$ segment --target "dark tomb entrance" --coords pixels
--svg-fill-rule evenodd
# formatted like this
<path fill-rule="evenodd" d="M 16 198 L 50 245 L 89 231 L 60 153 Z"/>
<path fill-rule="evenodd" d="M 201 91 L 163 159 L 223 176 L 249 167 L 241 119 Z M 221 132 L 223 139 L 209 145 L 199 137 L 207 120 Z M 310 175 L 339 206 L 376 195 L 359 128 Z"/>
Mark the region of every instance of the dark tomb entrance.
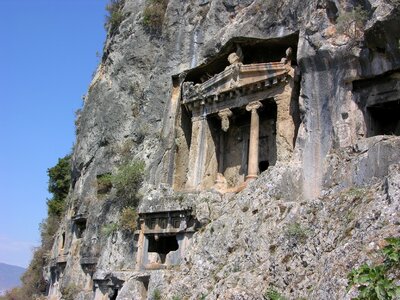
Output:
<path fill-rule="evenodd" d="M 170 235 L 158 236 L 152 235 L 148 237 L 149 244 L 148 248 L 148 252 L 155 252 L 159 254 L 161 261 L 162 264 L 164 264 L 166 259 L 167 254 L 172 251 L 175 251 L 179 249 L 179 246 L 176 237 L 176 235 Z"/>
<path fill-rule="evenodd" d="M 400 100 L 399 100 L 376 104 L 368 107 L 369 117 L 370 115 L 369 134 L 370 136 L 379 135 L 400 135 Z"/>

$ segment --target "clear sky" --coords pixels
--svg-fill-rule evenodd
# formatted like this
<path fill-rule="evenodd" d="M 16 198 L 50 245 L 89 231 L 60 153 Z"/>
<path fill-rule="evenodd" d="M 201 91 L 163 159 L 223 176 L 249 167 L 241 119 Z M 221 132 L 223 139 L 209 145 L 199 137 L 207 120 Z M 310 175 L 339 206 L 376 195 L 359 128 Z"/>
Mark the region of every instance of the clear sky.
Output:
<path fill-rule="evenodd" d="M 74 140 L 74 112 L 82 106 L 82 97 L 87 91 L 92 75 L 99 61 L 96 52 L 101 53 L 105 38 L 104 21 L 106 0 L 0 0 L 0 262 L 26 267 L 30 261 L 33 247 L 38 245 L 40 241 L 38 225 L 46 215 L 46 200 L 49 196 L 47 189 L 47 169 L 55 165 L 58 159 L 71 151 Z"/>

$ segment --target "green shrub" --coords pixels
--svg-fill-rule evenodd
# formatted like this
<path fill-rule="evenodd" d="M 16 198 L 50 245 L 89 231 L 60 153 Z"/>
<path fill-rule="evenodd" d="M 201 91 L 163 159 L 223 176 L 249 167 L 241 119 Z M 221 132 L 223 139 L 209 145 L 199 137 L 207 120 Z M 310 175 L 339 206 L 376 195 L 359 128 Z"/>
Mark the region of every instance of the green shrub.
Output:
<path fill-rule="evenodd" d="M 348 291 L 351 287 L 356 286 L 359 293 L 357 297 L 352 299 L 361 300 L 400 299 L 400 286 L 396 286 L 395 280 L 389 277 L 390 273 L 396 270 L 400 267 L 400 238 L 386 238 L 387 245 L 383 248 L 382 252 L 384 256 L 384 263 L 379 265 L 371 266 L 364 264 L 358 268 L 351 271 L 348 275 Z"/>
<path fill-rule="evenodd" d="M 274 289 L 273 288 L 269 288 L 263 296 L 265 300 L 286 300 L 286 298 L 284 297 L 278 292 Z"/>
<path fill-rule="evenodd" d="M 137 224 L 137 213 L 135 209 L 131 207 L 125 207 L 122 211 L 120 219 L 120 227 L 125 230 L 132 232 L 133 232 L 136 230 Z"/>
<path fill-rule="evenodd" d="M 308 230 L 302 227 L 299 223 L 295 222 L 294 223 L 290 223 L 287 227 L 285 232 L 285 236 L 289 241 L 292 244 L 303 243 L 306 241 L 307 237 Z"/>
<path fill-rule="evenodd" d="M 71 167 L 70 163 L 71 159 L 71 155 L 67 155 L 64 157 L 59 159 L 57 164 L 53 167 L 47 170 L 49 181 L 48 188 L 49 192 L 53 194 L 53 198 L 57 200 L 63 200 L 67 197 L 69 190 L 71 179 Z"/>
<path fill-rule="evenodd" d="M 122 206 L 129 206 L 136 207 L 138 203 L 137 192 L 143 180 L 144 168 L 145 166 L 143 161 L 133 161 L 135 162 L 127 163 L 123 164 L 112 178 L 112 182 L 117 191 L 117 196 L 121 198 L 121 203 L 126 205 Z"/>
<path fill-rule="evenodd" d="M 168 4 L 168 0 L 147 0 L 147 3 L 145 8 L 143 12 L 143 25 L 144 25 L 146 29 L 153 33 L 160 33 L 161 31 L 166 9 Z"/>
<path fill-rule="evenodd" d="M 65 205 L 64 203 L 69 191 L 70 186 L 71 182 L 71 165 L 70 163 L 71 159 L 71 155 L 68 155 L 59 159 L 57 164 L 53 167 L 48 169 L 47 171 L 49 179 L 48 187 L 48 191 L 52 194 L 52 198 L 47 201 L 49 215 L 55 215 L 60 216 L 64 210 Z"/>
<path fill-rule="evenodd" d="M 160 290 L 156 288 L 157 289 L 154 289 L 152 297 L 152 300 L 160 300 L 162 299 Z"/>
<path fill-rule="evenodd" d="M 363 33 L 364 26 L 368 18 L 368 14 L 361 6 L 357 6 L 350 11 L 344 12 L 337 17 L 337 21 L 336 28 L 338 33 L 343 34 L 355 41 L 361 40 Z"/>
<path fill-rule="evenodd" d="M 112 236 L 113 234 L 119 230 L 119 226 L 118 223 L 116 223 L 112 222 L 112 223 L 107 224 L 102 227 L 101 230 L 101 234 L 106 237 Z"/>
<path fill-rule="evenodd" d="M 105 27 L 106 29 L 110 34 L 110 35 L 114 35 L 118 30 L 120 25 L 124 19 L 125 18 L 122 12 L 122 9 L 124 4 L 124 0 L 110 0 L 110 3 L 107 4 L 106 7 L 108 14 L 106 17 Z"/>
<path fill-rule="evenodd" d="M 104 173 L 106 174 L 98 175 L 97 178 L 97 193 L 101 195 L 107 194 L 111 189 L 112 187 L 112 175 L 109 173 Z"/>
<path fill-rule="evenodd" d="M 49 215 L 62 216 L 60 215 L 64 212 L 65 206 L 65 202 L 60 200 L 52 199 L 48 199 L 47 201 L 48 211 Z"/>
<path fill-rule="evenodd" d="M 205 300 L 207 295 L 202 293 L 199 299 L 200 300 Z"/>
<path fill-rule="evenodd" d="M 74 300 L 77 295 L 78 294 L 80 290 L 79 289 L 75 284 L 72 284 L 65 287 L 61 288 L 61 293 L 63 297 L 64 300 Z"/>
<path fill-rule="evenodd" d="M 383 253 L 385 257 L 385 265 L 390 268 L 394 266 L 399 266 L 400 264 L 400 238 L 387 238 L 384 240 L 388 243 L 387 244 L 382 250 Z"/>
<path fill-rule="evenodd" d="M 355 187 L 351 187 L 350 189 L 346 190 L 342 193 L 342 196 L 349 198 L 349 200 L 355 201 L 357 200 L 361 200 L 367 195 L 367 191 L 365 188 Z"/>

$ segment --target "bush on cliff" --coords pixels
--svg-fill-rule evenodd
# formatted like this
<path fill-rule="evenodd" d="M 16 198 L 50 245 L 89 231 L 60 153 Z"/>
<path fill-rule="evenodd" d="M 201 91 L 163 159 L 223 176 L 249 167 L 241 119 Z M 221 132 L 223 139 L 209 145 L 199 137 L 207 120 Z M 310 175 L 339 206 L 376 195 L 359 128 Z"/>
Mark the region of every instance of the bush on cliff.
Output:
<path fill-rule="evenodd" d="M 113 187 L 115 187 L 117 191 L 117 195 L 120 199 L 122 206 L 128 206 L 137 207 L 138 201 L 137 192 L 143 180 L 144 168 L 145 166 L 143 161 L 135 160 L 135 161 L 121 165 L 115 175 L 113 175 L 112 180 Z"/>
<path fill-rule="evenodd" d="M 137 225 L 137 214 L 136 210 L 132 207 L 126 207 L 122 210 L 120 220 L 120 225 L 123 230 L 126 230 L 133 233 L 136 229 Z"/>
<path fill-rule="evenodd" d="M 150 31 L 152 33 L 160 33 L 164 19 L 165 12 L 168 4 L 168 0 L 147 0 L 147 3 L 143 13 L 143 23 L 144 27 Z"/>
<path fill-rule="evenodd" d="M 68 194 L 71 181 L 71 164 L 70 166 L 71 155 L 68 155 L 59 159 L 57 164 L 53 167 L 48 169 L 47 171 L 49 179 L 48 190 L 53 195 L 51 199 L 48 199 L 47 203 L 48 207 L 48 212 L 49 216 L 51 215 L 60 216 L 64 210 L 65 200 Z"/>
<path fill-rule="evenodd" d="M 104 25 L 107 31 L 109 31 L 110 35 L 114 35 L 118 30 L 120 25 L 124 19 L 124 14 L 123 16 L 122 9 L 124 4 L 124 0 L 112 0 L 106 5 L 106 9 L 108 13 L 106 17 L 106 21 Z"/>

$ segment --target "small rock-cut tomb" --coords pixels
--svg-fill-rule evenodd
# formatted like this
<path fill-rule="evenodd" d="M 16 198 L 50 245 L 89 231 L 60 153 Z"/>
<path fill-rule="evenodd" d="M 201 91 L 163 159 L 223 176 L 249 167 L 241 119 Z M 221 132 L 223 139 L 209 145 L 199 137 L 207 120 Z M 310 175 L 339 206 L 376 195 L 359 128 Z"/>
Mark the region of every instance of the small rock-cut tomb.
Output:
<path fill-rule="evenodd" d="M 139 214 L 140 229 L 136 231 L 137 251 L 136 270 L 142 270 L 161 269 L 166 267 L 180 264 L 182 258 L 189 243 L 191 238 L 195 231 L 197 226 L 197 221 L 191 215 L 191 210 L 184 210 L 180 211 L 174 211 L 150 213 Z"/>
<path fill-rule="evenodd" d="M 353 82 L 353 89 L 356 102 L 363 113 L 366 132 L 366 136 L 369 137 L 379 135 L 400 135 L 400 73 L 392 73 L 379 76 L 372 79 L 366 79 Z"/>

